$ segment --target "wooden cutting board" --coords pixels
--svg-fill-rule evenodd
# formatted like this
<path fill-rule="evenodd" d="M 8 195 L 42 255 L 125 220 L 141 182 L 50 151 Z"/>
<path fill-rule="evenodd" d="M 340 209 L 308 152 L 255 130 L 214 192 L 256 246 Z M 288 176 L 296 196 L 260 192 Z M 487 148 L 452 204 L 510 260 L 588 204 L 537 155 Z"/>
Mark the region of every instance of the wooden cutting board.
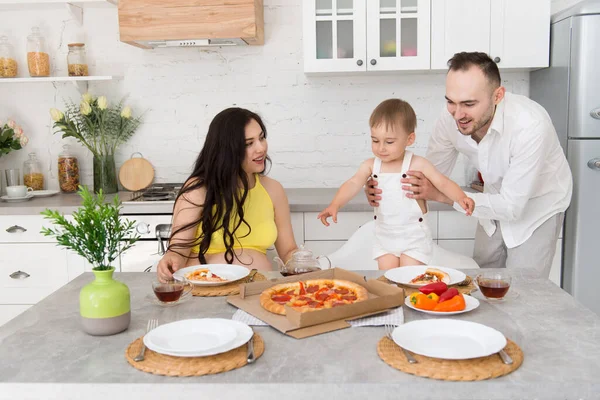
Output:
<path fill-rule="evenodd" d="M 143 158 L 142 153 L 134 153 L 129 160 L 124 162 L 119 171 L 119 181 L 124 188 L 130 191 L 138 191 L 146 188 L 151 185 L 154 178 L 154 169 L 150 162 Z M 140 158 L 134 158 L 135 154 L 139 154 Z"/>

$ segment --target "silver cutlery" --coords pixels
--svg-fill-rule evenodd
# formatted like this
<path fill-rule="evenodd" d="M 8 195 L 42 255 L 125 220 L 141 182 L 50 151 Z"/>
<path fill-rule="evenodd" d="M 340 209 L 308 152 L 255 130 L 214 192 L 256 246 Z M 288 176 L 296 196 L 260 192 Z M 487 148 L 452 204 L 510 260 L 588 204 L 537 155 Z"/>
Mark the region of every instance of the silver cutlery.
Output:
<path fill-rule="evenodd" d="M 247 344 L 247 362 L 248 364 L 252 364 L 255 360 L 256 358 L 255 356 L 253 343 L 254 333 Z"/>
<path fill-rule="evenodd" d="M 504 350 L 500 350 L 498 353 L 504 364 L 510 365 L 513 364 L 513 360 L 512 359 Z"/>
<path fill-rule="evenodd" d="M 146 333 L 147 334 L 153 329 L 154 329 L 159 326 L 158 325 L 158 319 L 150 319 L 148 321 Z M 139 354 L 134 358 L 134 361 L 139 362 L 144 360 L 146 347 L 142 339 L 142 347 Z"/>
<path fill-rule="evenodd" d="M 394 326 L 390 324 L 386 324 L 385 327 L 386 336 L 393 342 L 397 345 L 394 341 L 392 335 L 394 328 Z M 407 350 L 399 346 L 398 346 L 403 352 L 407 359 L 410 364 L 414 364 L 419 362 L 407 351 Z"/>
<path fill-rule="evenodd" d="M 249 274 L 249 279 L 248 277 L 247 283 L 253 282 L 254 278 L 255 278 L 256 274 L 258 271 L 257 269 L 252 269 Z"/>

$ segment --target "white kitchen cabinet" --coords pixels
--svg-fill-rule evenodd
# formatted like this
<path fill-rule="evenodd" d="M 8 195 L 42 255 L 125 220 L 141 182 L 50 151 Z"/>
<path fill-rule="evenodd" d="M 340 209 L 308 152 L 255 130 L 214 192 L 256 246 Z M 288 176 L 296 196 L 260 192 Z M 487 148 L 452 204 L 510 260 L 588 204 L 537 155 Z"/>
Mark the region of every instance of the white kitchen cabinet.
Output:
<path fill-rule="evenodd" d="M 550 0 L 431 0 L 431 69 L 447 69 L 447 62 L 455 53 L 465 51 L 480 51 L 488 54 L 498 64 L 499 68 L 532 68 L 547 67 L 549 62 L 550 16 Z"/>
<path fill-rule="evenodd" d="M 455 211 L 444 211 L 439 212 L 438 221 L 438 239 L 474 239 L 478 222 L 477 218 L 466 216 L 465 214 Z"/>
<path fill-rule="evenodd" d="M 430 69 L 430 0 L 304 0 L 303 5 L 304 72 L 339 72 L 413 70 Z"/>
<path fill-rule="evenodd" d="M 464 255 L 473 258 L 474 243 L 474 239 L 449 240 L 447 239 L 439 239 L 437 242 L 440 247 L 458 254 Z"/>
<path fill-rule="evenodd" d="M 339 212 L 337 216 L 337 223 L 334 223 L 331 218 L 328 219 L 330 226 L 323 225 L 320 219 L 317 219 L 318 212 L 306 212 L 304 215 L 305 241 L 323 241 L 340 240 L 344 241 L 348 240 L 353 233 L 361 226 L 365 223 L 373 220 L 373 212 Z"/>

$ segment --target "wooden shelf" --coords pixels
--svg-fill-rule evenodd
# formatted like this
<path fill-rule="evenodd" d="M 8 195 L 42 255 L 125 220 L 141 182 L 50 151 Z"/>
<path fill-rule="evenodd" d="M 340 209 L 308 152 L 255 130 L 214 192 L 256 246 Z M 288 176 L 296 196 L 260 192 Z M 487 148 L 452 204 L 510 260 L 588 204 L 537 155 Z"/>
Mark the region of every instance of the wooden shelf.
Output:
<path fill-rule="evenodd" d="M 65 0 L 0 0 L 0 9 L 31 9 L 35 6 L 46 6 L 50 5 L 63 7 L 66 4 L 71 4 L 82 8 L 89 7 L 104 7 L 108 6 L 113 7 L 118 4 L 118 0 L 75 0 L 71 1 Z"/>
<path fill-rule="evenodd" d="M 85 93 L 88 88 L 88 82 L 93 81 L 106 81 L 110 80 L 119 79 L 119 77 L 111 76 L 85 76 L 77 77 L 62 76 L 58 77 L 30 77 L 8 78 L 0 78 L 0 84 L 5 83 L 18 83 L 61 82 L 72 82 L 77 88 L 81 93 Z"/>

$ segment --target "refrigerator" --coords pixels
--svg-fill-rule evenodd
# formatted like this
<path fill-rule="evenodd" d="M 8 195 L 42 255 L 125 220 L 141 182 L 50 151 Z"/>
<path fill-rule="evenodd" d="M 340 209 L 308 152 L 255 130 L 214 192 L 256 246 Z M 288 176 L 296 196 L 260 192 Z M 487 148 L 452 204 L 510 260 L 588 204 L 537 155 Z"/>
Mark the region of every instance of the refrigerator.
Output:
<path fill-rule="evenodd" d="M 565 214 L 565 222 L 563 236 L 563 260 L 561 272 L 561 286 L 583 304 L 600 316 L 600 105 L 600 0 L 587 0 L 553 16 L 551 24 L 550 67 L 532 72 L 530 78 L 530 97 L 545 107 L 552 119 L 573 175 L 573 194 L 571 203 Z"/>

